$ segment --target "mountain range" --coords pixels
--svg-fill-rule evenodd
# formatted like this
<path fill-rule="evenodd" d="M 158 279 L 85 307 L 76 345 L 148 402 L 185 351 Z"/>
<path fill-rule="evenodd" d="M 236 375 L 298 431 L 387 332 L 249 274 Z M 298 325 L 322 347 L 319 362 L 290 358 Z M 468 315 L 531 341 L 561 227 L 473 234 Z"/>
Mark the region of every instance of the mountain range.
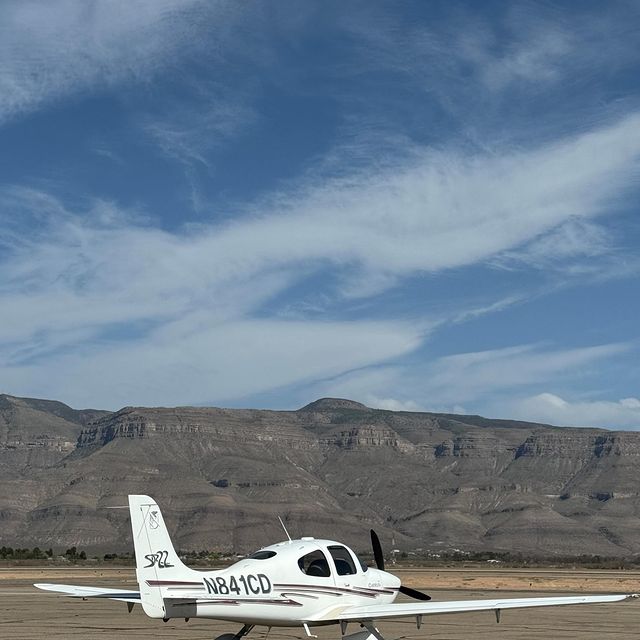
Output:
<path fill-rule="evenodd" d="M 324 397 L 296 411 L 186 407 L 164 408 L 127 407 L 115 412 L 73 409 L 60 402 L 0 395 L 0 546 L 79 547 L 91 552 L 132 550 L 126 502 L 128 493 L 149 493 L 160 503 L 178 548 L 243 553 L 284 538 L 277 516 L 281 516 L 292 535 L 337 538 L 360 550 L 368 549 L 368 529 L 374 527 L 387 543 L 407 552 L 492 551 L 544 556 L 594 554 L 627 558 L 640 553 L 640 433 L 565 427 L 464 415 L 389 411 L 369 408 L 353 401 Z"/>

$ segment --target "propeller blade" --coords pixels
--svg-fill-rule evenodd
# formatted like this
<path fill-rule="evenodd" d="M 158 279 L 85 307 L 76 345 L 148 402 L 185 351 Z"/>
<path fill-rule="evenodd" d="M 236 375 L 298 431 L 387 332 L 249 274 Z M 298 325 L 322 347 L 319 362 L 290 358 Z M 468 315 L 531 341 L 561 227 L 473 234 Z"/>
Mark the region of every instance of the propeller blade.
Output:
<path fill-rule="evenodd" d="M 370 532 L 373 551 L 375 562 L 378 569 L 383 571 L 385 570 L 384 559 L 381 543 L 375 531 L 371 528 Z M 432 600 L 430 596 L 417 590 L 403 586 L 399 586 L 399 592 L 409 597 L 422 601 Z"/>
<path fill-rule="evenodd" d="M 374 557 L 377 568 L 383 571 L 385 570 L 384 559 L 382 548 L 380 541 L 375 531 L 371 528 L 370 534 Z"/>
<path fill-rule="evenodd" d="M 399 592 L 405 594 L 405 595 L 418 600 L 425 601 L 431 600 L 430 596 L 424 593 L 414 589 L 404 586 L 399 586 Z"/>

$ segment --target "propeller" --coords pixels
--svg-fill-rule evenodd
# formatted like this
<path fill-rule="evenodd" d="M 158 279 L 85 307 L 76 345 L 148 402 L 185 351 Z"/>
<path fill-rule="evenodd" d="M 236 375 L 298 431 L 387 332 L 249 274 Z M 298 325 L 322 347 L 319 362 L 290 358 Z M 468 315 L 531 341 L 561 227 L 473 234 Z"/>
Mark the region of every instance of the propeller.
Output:
<path fill-rule="evenodd" d="M 372 528 L 370 532 L 371 536 L 371 540 L 375 562 L 378 569 L 383 571 L 385 570 L 384 557 L 380 541 L 375 531 Z M 401 585 L 399 588 L 399 592 L 404 594 L 407 596 L 418 600 L 425 601 L 431 600 L 430 596 L 417 590 Z"/>

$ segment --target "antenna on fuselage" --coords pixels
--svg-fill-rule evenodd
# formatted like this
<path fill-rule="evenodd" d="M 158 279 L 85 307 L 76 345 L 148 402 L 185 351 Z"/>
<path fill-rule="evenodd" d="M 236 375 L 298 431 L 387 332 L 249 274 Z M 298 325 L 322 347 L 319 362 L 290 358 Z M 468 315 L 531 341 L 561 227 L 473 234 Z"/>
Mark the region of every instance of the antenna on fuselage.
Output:
<path fill-rule="evenodd" d="M 291 537 L 288 532 L 286 527 L 281 517 L 279 516 L 278 515 L 278 520 L 279 520 L 282 527 L 290 543 L 292 541 Z"/>

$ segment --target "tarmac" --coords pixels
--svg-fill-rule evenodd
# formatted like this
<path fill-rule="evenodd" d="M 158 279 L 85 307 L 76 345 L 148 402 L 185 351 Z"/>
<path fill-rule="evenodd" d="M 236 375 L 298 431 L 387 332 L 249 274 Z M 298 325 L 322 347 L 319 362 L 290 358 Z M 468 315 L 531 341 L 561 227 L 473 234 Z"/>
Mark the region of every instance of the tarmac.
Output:
<path fill-rule="evenodd" d="M 89 569 L 68 567 L 60 569 L 46 568 L 0 569 L 0 639 L 5 640 L 122 640 L 150 638 L 157 640 L 212 640 L 222 634 L 237 631 L 238 625 L 208 620 L 171 620 L 167 623 L 147 618 L 138 605 L 128 614 L 126 604 L 107 600 L 80 600 L 37 590 L 32 586 L 32 582 L 45 581 L 131 589 L 137 587 L 132 569 Z M 503 611 L 498 625 L 492 612 L 446 615 L 425 616 L 421 628 L 417 629 L 414 620 L 381 622 L 377 625 L 387 640 L 467 640 L 472 636 L 474 640 L 605 640 L 638 638 L 640 634 L 640 600 L 613 604 Z M 556 593 L 620 593 L 640 591 L 640 575 L 636 572 L 585 572 L 530 570 L 427 569 L 396 571 L 404 583 L 430 593 L 434 600 L 535 596 Z M 246 640 L 291 640 L 306 637 L 303 628 L 271 629 L 255 627 Z M 340 640 L 340 626 L 314 628 L 320 640 Z M 359 631 L 359 625 L 351 624 L 346 633 Z"/>

